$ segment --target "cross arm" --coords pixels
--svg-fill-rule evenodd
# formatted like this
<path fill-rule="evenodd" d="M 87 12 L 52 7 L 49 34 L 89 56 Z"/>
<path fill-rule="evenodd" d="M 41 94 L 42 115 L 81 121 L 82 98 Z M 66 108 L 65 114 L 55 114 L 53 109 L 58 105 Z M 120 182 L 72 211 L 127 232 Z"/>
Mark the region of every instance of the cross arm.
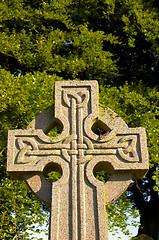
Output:
<path fill-rule="evenodd" d="M 60 142 L 56 141 L 59 139 L 49 137 L 45 135 L 42 129 L 31 129 L 25 130 L 19 129 L 21 130 L 9 130 L 8 135 L 8 145 L 7 154 L 8 158 L 7 165 L 7 171 L 12 174 L 12 176 L 17 178 L 19 179 L 23 179 L 24 172 L 42 172 L 44 167 L 50 160 L 50 156 L 52 156 L 52 160 L 55 158 L 60 158 L 61 154 L 61 148 L 66 149 L 70 147 L 66 144 L 63 144 L 63 146 Z"/>

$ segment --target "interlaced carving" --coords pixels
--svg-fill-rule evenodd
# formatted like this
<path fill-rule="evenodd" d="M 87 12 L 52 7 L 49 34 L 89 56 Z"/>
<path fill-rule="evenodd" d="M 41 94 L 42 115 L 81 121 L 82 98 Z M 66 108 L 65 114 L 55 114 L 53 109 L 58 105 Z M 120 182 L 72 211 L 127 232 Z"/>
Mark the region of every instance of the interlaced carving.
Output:
<path fill-rule="evenodd" d="M 83 118 L 82 120 L 83 113 L 83 109 L 79 109 L 87 106 L 89 99 L 89 92 L 87 91 L 72 94 L 70 91 L 63 91 L 63 98 L 65 103 L 67 107 L 71 109 L 71 114 L 76 118 L 72 120 L 76 123 L 77 121 L 79 132 L 72 128 L 76 124 L 73 124 L 71 131 L 72 134 L 67 137 L 63 142 L 54 144 L 42 143 L 44 144 L 37 144 L 36 140 L 32 138 L 26 137 L 18 137 L 17 140 L 20 150 L 17 155 L 16 163 L 26 163 L 35 160 L 35 156 L 47 156 L 51 155 L 60 156 L 62 155 L 65 160 L 69 162 L 71 155 L 77 155 L 78 164 L 84 163 L 91 159 L 93 155 L 118 155 L 124 160 L 131 162 L 138 162 L 139 160 L 138 155 L 136 149 L 137 139 L 137 135 L 126 135 L 119 138 L 119 136 L 115 137 L 111 144 L 111 141 L 104 143 L 93 143 L 87 136 L 83 136 Z M 74 99 L 76 101 L 73 105 L 72 103 Z M 77 115 L 76 112 L 81 111 Z"/>
<path fill-rule="evenodd" d="M 35 118 L 30 125 L 27 130 L 13 130 L 9 131 L 8 140 L 8 155 L 7 170 L 19 179 L 24 179 L 35 194 L 47 204 L 51 209 L 50 233 L 49 240 L 62 240 L 64 235 L 66 240 L 107 240 L 106 229 L 105 205 L 115 200 L 126 190 L 132 179 L 142 178 L 148 169 L 148 161 L 146 143 L 145 128 L 129 128 L 122 119 L 109 109 L 101 109 L 99 118 L 98 108 L 97 81 L 68 81 L 66 82 L 56 82 L 55 87 L 55 107 L 54 116 L 50 117 L 51 108 Z M 62 176 L 58 181 L 50 185 L 44 177 L 44 172 L 50 168 L 60 169 Z M 105 184 L 101 183 L 94 176 L 94 172 L 99 169 L 109 171 L 112 176 Z M 52 138 L 44 134 L 49 129 L 57 122 L 63 126 L 63 131 L 59 136 Z M 95 134 L 92 130 L 92 125 L 100 128 L 100 124 L 109 131 L 101 137 Z"/>
<path fill-rule="evenodd" d="M 69 107 L 71 107 L 71 101 L 69 101 L 69 97 L 73 98 L 75 99 L 77 104 L 76 105 L 77 110 L 78 108 L 82 108 L 83 107 L 88 103 L 90 95 L 89 97 L 89 91 L 88 91 L 84 89 L 83 92 L 73 93 L 72 94 L 71 90 L 64 90 L 63 93 L 63 97 L 65 104 Z"/>
<path fill-rule="evenodd" d="M 36 158 L 34 157 L 30 158 L 30 156 L 33 154 L 30 155 L 28 150 L 38 150 L 38 147 L 36 142 L 33 138 L 25 137 L 19 137 L 18 139 L 17 137 L 17 142 L 20 150 L 17 155 L 16 163 L 27 163 L 34 160 Z M 32 153 L 32 151 L 30 152 Z"/>
<path fill-rule="evenodd" d="M 59 144 L 50 144 L 46 143 L 40 144 L 38 145 L 36 141 L 32 138 L 28 137 L 24 138 L 25 137 L 18 137 L 17 140 L 20 150 L 17 154 L 17 157 L 15 163 L 27 163 L 31 161 L 35 160 L 35 156 L 47 156 L 51 155 L 60 156 L 62 155 L 66 161 L 70 162 L 70 157 L 71 155 L 75 155 L 79 156 L 78 159 L 78 163 L 84 163 L 88 160 L 94 155 L 117 155 L 117 154 L 124 160 L 132 162 L 138 162 L 139 160 L 138 155 L 135 149 L 137 141 L 137 136 L 135 135 L 125 136 L 121 138 L 120 139 L 118 143 L 114 144 L 114 140 L 111 146 L 110 142 L 108 143 L 97 143 L 93 145 L 93 144 L 88 137 L 83 136 L 83 143 L 81 144 L 77 144 L 77 150 L 73 150 L 70 145 L 72 141 L 77 140 L 77 135 L 73 136 L 74 135 L 71 135 L 64 140 L 63 143 Z"/>

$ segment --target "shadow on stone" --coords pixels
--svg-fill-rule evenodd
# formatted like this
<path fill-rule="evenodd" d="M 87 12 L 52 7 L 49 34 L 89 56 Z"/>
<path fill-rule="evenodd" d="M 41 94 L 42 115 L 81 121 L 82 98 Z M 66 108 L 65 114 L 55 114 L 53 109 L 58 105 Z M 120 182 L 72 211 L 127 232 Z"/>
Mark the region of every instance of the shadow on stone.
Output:
<path fill-rule="evenodd" d="M 153 240 L 153 238 L 145 234 L 141 234 L 136 237 L 131 238 L 131 240 Z"/>

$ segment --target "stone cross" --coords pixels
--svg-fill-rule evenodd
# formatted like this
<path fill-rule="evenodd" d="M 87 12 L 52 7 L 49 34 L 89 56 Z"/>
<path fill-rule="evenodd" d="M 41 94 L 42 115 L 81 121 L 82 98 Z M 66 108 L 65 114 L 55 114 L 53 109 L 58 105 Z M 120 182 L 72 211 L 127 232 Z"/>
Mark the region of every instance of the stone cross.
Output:
<path fill-rule="evenodd" d="M 26 130 L 10 130 L 8 136 L 8 152 L 7 171 L 20 180 L 25 180 L 33 192 L 45 203 L 51 208 L 49 240 L 107 240 L 107 219 L 105 206 L 117 199 L 127 188 L 132 179 L 136 179 L 144 177 L 148 169 L 148 158 L 146 142 L 146 134 L 144 128 L 129 128 L 123 120 L 109 108 L 103 108 L 98 105 L 98 86 L 97 81 L 57 81 L 55 84 L 55 109 L 51 106 L 36 117 L 30 124 Z M 51 184 L 44 177 L 47 173 L 54 170 L 61 173 L 62 177 L 57 181 Z M 108 172 L 112 176 L 105 184 L 95 178 L 95 173 L 101 170 Z M 56 125 L 61 127 L 62 131 L 60 135 L 54 138 L 45 135 Z M 101 132 L 105 134 L 101 134 L 95 134 Z"/>

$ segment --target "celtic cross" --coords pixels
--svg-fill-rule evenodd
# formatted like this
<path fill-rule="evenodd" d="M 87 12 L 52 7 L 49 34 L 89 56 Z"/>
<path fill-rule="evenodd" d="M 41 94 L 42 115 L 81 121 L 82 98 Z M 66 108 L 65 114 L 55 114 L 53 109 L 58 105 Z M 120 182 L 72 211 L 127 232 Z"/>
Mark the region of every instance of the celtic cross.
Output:
<path fill-rule="evenodd" d="M 25 180 L 34 193 L 51 208 L 49 240 L 107 240 L 107 220 L 105 206 L 114 201 L 126 190 L 132 179 L 142 178 L 146 173 L 148 169 L 148 161 L 145 128 L 129 128 L 123 120 L 109 108 L 103 108 L 98 106 L 98 85 L 96 81 L 59 81 L 55 83 L 55 110 L 51 107 L 39 114 L 30 124 L 26 130 L 10 130 L 8 136 L 8 152 L 7 171 L 11 173 L 14 177 L 20 180 Z M 60 172 L 62 176 L 59 180 L 51 184 L 44 178 L 45 174 L 53 170 Z M 108 172 L 111 176 L 105 184 L 95 178 L 95 173 L 101 170 Z M 54 138 L 45 135 L 56 125 L 61 126 L 62 130 L 60 135 Z M 95 133 L 102 131 L 106 134 L 100 136 Z"/>

